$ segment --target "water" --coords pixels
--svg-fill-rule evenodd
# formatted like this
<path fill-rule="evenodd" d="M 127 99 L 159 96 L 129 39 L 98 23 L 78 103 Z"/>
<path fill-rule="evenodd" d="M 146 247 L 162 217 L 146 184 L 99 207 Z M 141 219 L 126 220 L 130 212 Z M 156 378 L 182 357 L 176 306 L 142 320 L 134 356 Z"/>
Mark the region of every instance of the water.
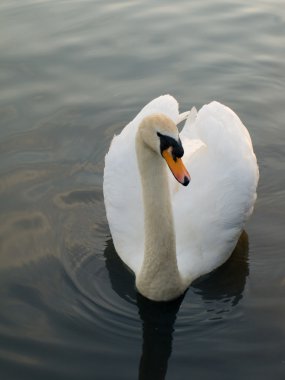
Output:
<path fill-rule="evenodd" d="M 285 264 L 284 247 L 285 179 L 284 175 L 285 141 L 284 73 L 285 69 L 285 0 L 211 1 L 106 1 L 2 0 L 0 6 L 0 174 L 0 222 L 0 376 L 2 380 L 25 379 L 176 379 L 285 379 Z M 182 111 L 215 99 L 227 104 L 237 112 L 250 131 L 259 163 L 261 176 L 255 211 L 232 258 L 223 267 L 193 284 L 184 297 L 173 303 L 158 306 L 139 297 L 134 290 L 134 278 L 116 257 L 106 220 L 102 192 L 104 157 L 112 137 L 151 99 L 163 93 L 170 93 L 178 99 Z"/>

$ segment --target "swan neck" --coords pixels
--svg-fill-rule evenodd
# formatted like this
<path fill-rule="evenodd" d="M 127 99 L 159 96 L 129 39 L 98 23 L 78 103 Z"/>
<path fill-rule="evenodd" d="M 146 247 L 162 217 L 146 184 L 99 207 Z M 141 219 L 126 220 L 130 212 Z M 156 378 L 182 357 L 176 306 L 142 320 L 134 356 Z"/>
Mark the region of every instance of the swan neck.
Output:
<path fill-rule="evenodd" d="M 175 298 L 181 294 L 182 283 L 177 266 L 175 233 L 173 219 L 172 207 L 170 197 L 167 168 L 163 158 L 146 145 L 138 133 L 136 141 L 136 147 L 138 163 L 141 178 L 144 209 L 144 226 L 145 230 L 144 253 L 143 263 L 141 269 L 136 278 L 136 285 L 139 291 L 148 298 L 155 300 L 169 300 Z"/>

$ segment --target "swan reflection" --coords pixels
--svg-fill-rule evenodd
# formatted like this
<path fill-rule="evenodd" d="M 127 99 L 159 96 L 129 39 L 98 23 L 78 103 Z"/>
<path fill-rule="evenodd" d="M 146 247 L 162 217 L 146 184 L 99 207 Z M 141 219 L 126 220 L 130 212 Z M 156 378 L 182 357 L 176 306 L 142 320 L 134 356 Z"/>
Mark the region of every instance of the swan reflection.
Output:
<path fill-rule="evenodd" d="M 165 302 L 157 302 L 151 301 L 138 293 L 137 298 L 137 302 L 139 310 L 139 314 L 142 321 L 143 331 L 143 338 L 142 353 L 139 368 L 139 380 L 155 379 L 157 380 L 164 379 L 166 375 L 169 356 L 171 356 L 174 327 L 177 314 L 184 297 L 183 295 L 173 301 Z"/>
<path fill-rule="evenodd" d="M 187 292 L 177 299 L 170 302 L 155 302 L 148 299 L 136 292 L 134 276 L 126 267 L 122 262 L 116 253 L 111 239 L 109 240 L 104 253 L 112 287 L 117 294 L 124 299 L 133 302 L 137 302 L 139 316 L 142 322 L 142 352 L 139 367 L 139 380 L 144 380 L 154 378 L 157 380 L 165 379 L 167 371 L 168 361 L 171 355 L 172 349 L 173 334 L 175 330 L 175 323 L 179 309 L 184 302 L 191 302 L 191 294 L 185 300 L 185 296 Z M 232 255 L 228 261 L 214 272 L 203 277 L 195 282 L 191 287 L 191 291 L 200 296 L 206 306 L 213 301 L 223 304 L 228 303 L 228 309 L 236 306 L 242 298 L 243 291 L 246 283 L 246 278 L 249 274 L 248 263 L 248 235 L 244 230 Z M 209 313 L 213 312 L 213 306 L 207 310 Z M 189 317 L 189 323 L 191 323 L 191 314 Z"/>
<path fill-rule="evenodd" d="M 248 254 L 249 246 L 247 233 L 243 231 L 231 256 L 223 265 L 213 272 L 195 281 L 192 285 L 196 293 L 200 294 L 204 301 L 219 300 L 229 300 L 232 306 L 236 306 L 242 298 L 242 294 L 246 283 L 246 278 L 249 274 L 248 259 Z"/>

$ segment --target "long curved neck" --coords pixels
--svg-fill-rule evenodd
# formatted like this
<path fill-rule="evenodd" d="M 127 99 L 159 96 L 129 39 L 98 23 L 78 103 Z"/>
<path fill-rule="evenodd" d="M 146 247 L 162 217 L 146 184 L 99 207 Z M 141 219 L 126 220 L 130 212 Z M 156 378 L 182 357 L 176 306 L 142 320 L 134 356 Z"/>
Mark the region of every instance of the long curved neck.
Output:
<path fill-rule="evenodd" d="M 144 206 L 144 219 L 145 237 L 144 258 L 142 267 L 136 279 L 136 285 L 139 291 L 148 298 L 155 300 L 169 300 L 174 298 L 181 294 L 181 290 L 183 286 L 177 266 L 175 233 L 173 221 L 172 206 L 170 200 L 170 196 L 166 165 L 163 159 L 146 145 L 138 132 L 136 140 L 136 149 L 139 169 L 141 176 L 142 189 Z"/>

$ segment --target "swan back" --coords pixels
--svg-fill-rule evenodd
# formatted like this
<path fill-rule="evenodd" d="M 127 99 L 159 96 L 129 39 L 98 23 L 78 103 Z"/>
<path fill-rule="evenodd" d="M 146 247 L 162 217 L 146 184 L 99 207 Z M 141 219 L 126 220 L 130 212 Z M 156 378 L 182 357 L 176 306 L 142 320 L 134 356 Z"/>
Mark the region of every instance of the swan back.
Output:
<path fill-rule="evenodd" d="M 177 242 L 178 266 L 181 273 L 187 279 L 193 279 L 216 268 L 228 259 L 235 246 L 246 221 L 252 212 L 256 197 L 256 191 L 259 175 L 258 168 L 249 133 L 237 115 L 229 108 L 217 102 L 213 102 L 202 107 L 198 113 L 192 112 L 187 121 L 181 134 L 182 143 L 186 152 L 185 161 L 192 178 L 189 190 L 180 187 L 173 197 L 173 203 Z"/>

